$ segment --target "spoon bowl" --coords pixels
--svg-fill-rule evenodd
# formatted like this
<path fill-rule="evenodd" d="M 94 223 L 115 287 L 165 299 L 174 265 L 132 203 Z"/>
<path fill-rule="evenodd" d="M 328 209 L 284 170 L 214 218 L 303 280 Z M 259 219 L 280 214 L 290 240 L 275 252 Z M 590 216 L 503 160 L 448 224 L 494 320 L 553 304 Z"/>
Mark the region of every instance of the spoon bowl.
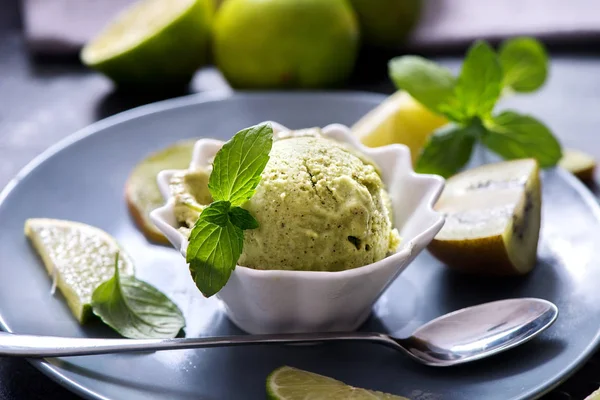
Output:
<path fill-rule="evenodd" d="M 435 366 L 449 366 L 468 362 L 490 356 L 519 345 L 531 339 L 554 323 L 558 315 L 558 309 L 552 302 L 534 298 L 521 298 L 492 302 L 459 310 L 439 317 L 418 328 L 409 338 L 397 339 L 399 345 L 412 357 L 423 364 Z"/>
<path fill-rule="evenodd" d="M 258 335 L 246 335 L 221 337 L 158 339 L 113 339 L 71 338 L 12 334 L 0 332 L 0 356 L 6 356 L 36 358 L 93 355 L 100 354 L 230 346 L 305 343 L 315 343 L 347 341 L 365 341 L 383 345 L 399 350 L 422 364 L 439 367 L 461 364 L 484 358 L 514 347 L 531 339 L 549 327 L 558 317 L 558 309 L 554 304 L 545 300 L 532 298 L 523 298 L 498 301 L 462 309 L 445 315 L 431 321 L 419 328 L 409 338 L 397 338 L 381 333 L 359 332 L 338 332 Z"/>

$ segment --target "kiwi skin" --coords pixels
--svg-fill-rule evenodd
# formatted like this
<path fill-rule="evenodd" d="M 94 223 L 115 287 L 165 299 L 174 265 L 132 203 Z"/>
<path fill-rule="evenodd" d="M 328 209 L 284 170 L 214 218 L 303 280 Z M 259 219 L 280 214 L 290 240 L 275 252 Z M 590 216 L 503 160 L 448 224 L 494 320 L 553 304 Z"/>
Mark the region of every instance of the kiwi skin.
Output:
<path fill-rule="evenodd" d="M 463 241 L 443 241 L 434 239 L 428 247 L 429 252 L 449 267 L 459 271 L 472 274 L 487 275 L 508 276 L 520 273 L 512 264 L 509 258 L 501 235 L 470 240 L 468 244 Z M 459 255 L 458 249 L 463 249 L 459 252 L 463 254 L 468 252 L 470 256 Z M 485 265 L 485 269 L 481 267 Z"/>
<path fill-rule="evenodd" d="M 574 149 L 565 148 L 563 151 L 563 156 L 558 165 L 575 175 L 578 179 L 585 183 L 592 183 L 594 180 L 596 165 L 596 160 L 590 155 L 582 151 Z"/>
<path fill-rule="evenodd" d="M 593 182 L 594 178 L 595 169 L 595 165 L 594 165 L 585 169 L 575 172 L 574 174 L 577 178 L 586 183 L 588 183 Z"/>

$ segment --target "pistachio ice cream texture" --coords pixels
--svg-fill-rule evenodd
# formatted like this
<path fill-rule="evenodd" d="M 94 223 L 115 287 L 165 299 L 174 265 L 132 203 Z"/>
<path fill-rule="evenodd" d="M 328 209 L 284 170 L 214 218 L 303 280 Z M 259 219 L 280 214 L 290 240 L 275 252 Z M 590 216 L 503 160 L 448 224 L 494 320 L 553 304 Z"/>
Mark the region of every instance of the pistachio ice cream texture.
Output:
<path fill-rule="evenodd" d="M 317 129 L 292 132 L 275 138 L 269 159 L 255 193 L 243 206 L 259 221 L 259 228 L 245 231 L 243 251 L 237 265 L 258 269 L 305 270 L 317 271 L 341 271 L 366 265 L 379 260 L 397 249 L 400 241 L 397 230 L 392 227 L 391 203 L 376 166 L 369 160 L 343 144 L 321 136 Z M 188 234 L 199 214 L 189 206 L 199 210 L 211 200 L 207 186 L 209 171 L 199 170 L 176 173 L 171 181 L 171 191 L 176 200 L 175 213 L 184 233 Z"/>

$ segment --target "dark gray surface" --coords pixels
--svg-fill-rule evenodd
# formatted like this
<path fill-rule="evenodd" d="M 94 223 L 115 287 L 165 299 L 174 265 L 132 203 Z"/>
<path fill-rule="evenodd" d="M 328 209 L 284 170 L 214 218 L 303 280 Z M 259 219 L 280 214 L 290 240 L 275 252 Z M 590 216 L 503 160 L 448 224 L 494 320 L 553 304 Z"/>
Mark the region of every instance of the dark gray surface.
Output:
<path fill-rule="evenodd" d="M 0 186 L 4 186 L 29 160 L 55 142 L 94 121 L 117 112 L 164 97 L 153 95 L 128 95 L 113 92 L 111 84 L 101 76 L 88 72 L 70 60 L 43 60 L 32 62 L 28 60 L 22 41 L 16 33 L 0 34 Z M 551 78 L 544 91 L 532 96 L 523 96 L 515 102 L 548 122 L 566 144 L 577 146 L 600 157 L 597 135 L 597 119 L 600 96 L 600 58 L 591 56 L 555 56 Z M 73 399 L 77 398 L 42 375 L 22 360 L 0 359 L 0 400 L 25 399 Z M 580 372 L 547 399 L 581 399 L 600 385 L 600 359 L 592 359 Z M 388 93 L 393 90 L 385 78 L 385 56 L 374 57 L 359 70 L 374 72 L 367 80 L 363 78 L 351 84 L 353 89 L 369 90 Z M 219 77 L 208 71 L 198 76 L 191 90 L 199 90 L 225 87 Z M 8 8 L 2 8 L 3 15 L 16 14 L 15 2 L 9 2 Z M 0 25 L 0 31 L 9 26 L 16 26 L 13 19 L 7 17 L 8 25 Z"/>
<path fill-rule="evenodd" d="M 370 345 L 340 345 L 305 347 L 215 349 L 166 352 L 144 355 L 119 355 L 75 358 L 51 361 L 52 369 L 103 397 L 133 399 L 192 398 L 221 399 L 260 398 L 264 393 L 263 382 L 269 372 L 280 365 L 287 364 L 332 376 L 352 384 L 404 395 L 412 398 L 509 400 L 526 398 L 560 382 L 571 369 L 593 351 L 600 326 L 600 295 L 594 285 L 600 278 L 600 267 L 594 250 L 600 247 L 600 210 L 588 191 L 569 175 L 550 171 L 544 175 L 544 213 L 539 266 L 527 278 L 502 280 L 464 277 L 451 272 L 424 253 L 400 276 L 376 304 L 373 316 L 363 329 L 389 332 L 403 337 L 425 321 L 459 308 L 509 297 L 540 297 L 554 302 L 562 313 L 555 325 L 536 340 L 510 352 L 476 364 L 448 369 L 422 367 L 390 350 Z M 148 244 L 130 221 L 122 197 L 122 188 L 131 169 L 141 157 L 178 139 L 193 137 L 209 132 L 212 137 L 225 138 L 241 128 L 270 118 L 290 127 L 321 126 L 333 121 L 351 124 L 383 98 L 375 95 L 299 95 L 255 95 L 199 104 L 207 96 L 177 100 L 143 109 L 113 120 L 82 133 L 94 133 L 62 149 L 20 178 L 13 191 L 0 204 L 0 254 L 4 255 L 0 270 L 0 314 L 8 329 L 16 332 L 65 336 L 111 336 L 110 329 L 97 325 L 80 328 L 59 296 L 49 296 L 50 281 L 22 234 L 23 220 L 36 216 L 71 219 L 98 226 L 116 236 L 136 261 L 139 276 L 160 288 L 178 303 L 187 318 L 186 334 L 191 336 L 239 333 L 224 316 L 216 299 L 204 299 L 191 284 L 183 259 L 175 250 Z"/>

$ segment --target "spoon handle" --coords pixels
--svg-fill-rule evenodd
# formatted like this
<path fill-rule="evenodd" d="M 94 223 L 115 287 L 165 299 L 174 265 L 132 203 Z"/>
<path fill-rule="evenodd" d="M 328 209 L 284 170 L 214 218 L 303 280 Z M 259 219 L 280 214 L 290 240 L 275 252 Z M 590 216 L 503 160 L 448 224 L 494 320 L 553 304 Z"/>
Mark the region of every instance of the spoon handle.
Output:
<path fill-rule="evenodd" d="M 197 348 L 220 347 L 246 345 L 291 344 L 343 341 L 364 341 L 376 343 L 398 348 L 398 344 L 391 338 L 385 334 L 362 332 L 315 333 L 228 336 L 220 337 L 157 339 L 111 339 L 73 338 L 46 336 L 23 335 L 0 332 L 0 356 L 24 357 L 33 358 L 92 355 L 102 354 Z"/>

